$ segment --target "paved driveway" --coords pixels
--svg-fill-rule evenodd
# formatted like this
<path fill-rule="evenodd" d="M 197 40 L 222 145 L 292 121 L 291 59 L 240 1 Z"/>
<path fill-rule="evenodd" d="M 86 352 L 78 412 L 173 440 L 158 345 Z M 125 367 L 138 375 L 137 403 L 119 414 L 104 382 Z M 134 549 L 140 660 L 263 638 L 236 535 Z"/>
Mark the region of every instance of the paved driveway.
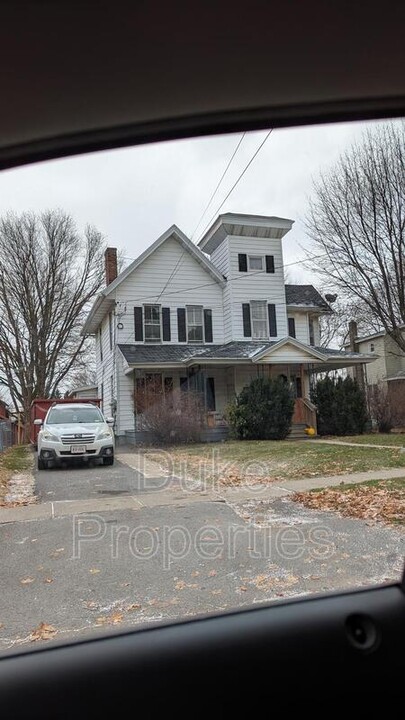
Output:
<path fill-rule="evenodd" d="M 144 478 L 144 474 L 116 460 L 113 466 L 91 466 L 84 464 L 80 464 L 47 470 L 35 471 L 36 491 L 40 502 L 97 498 L 131 495 L 156 491 L 168 486 L 168 478 Z"/>

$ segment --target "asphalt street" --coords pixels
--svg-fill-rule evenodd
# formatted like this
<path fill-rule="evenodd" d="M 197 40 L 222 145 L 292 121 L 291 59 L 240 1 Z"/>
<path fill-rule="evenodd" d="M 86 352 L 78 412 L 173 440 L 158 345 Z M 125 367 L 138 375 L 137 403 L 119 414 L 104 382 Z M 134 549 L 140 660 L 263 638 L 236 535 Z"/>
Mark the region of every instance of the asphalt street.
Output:
<path fill-rule="evenodd" d="M 138 627 L 144 624 L 221 611 L 332 590 L 338 590 L 397 580 L 400 575 L 405 546 L 405 535 L 402 531 L 304 508 L 284 497 L 270 502 L 255 500 L 231 503 L 207 501 L 176 503 L 103 512 L 82 512 L 75 515 L 1 524 L 0 529 L 0 651 L 4 653 L 41 647 L 42 642 L 57 642 Z M 112 467 L 43 471 L 37 474 L 37 487 L 41 499 L 72 499 L 93 497 L 93 493 L 126 492 L 142 494 L 144 480 L 140 473 L 118 463 Z M 51 639 L 32 641 L 33 633 L 42 623 L 51 628 Z M 146 490 L 153 492 L 149 477 Z"/>

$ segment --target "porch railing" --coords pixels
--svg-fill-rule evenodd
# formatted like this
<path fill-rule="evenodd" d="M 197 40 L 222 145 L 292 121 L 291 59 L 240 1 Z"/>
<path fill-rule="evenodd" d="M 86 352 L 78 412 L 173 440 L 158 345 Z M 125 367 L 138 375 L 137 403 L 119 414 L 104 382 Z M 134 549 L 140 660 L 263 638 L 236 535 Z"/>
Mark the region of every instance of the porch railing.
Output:
<path fill-rule="evenodd" d="M 307 398 L 296 398 L 295 402 L 295 406 L 293 415 L 292 422 L 295 423 L 305 424 L 314 428 L 317 433 L 316 416 L 316 406 Z"/>

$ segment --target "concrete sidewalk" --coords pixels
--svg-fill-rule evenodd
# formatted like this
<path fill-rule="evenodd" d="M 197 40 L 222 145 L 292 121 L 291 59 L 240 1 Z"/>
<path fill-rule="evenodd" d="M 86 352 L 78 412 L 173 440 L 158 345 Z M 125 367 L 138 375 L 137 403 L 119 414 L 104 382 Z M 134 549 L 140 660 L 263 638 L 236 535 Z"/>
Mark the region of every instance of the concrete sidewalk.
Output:
<path fill-rule="evenodd" d="M 0 508 L 0 524 L 6 523 L 50 519 L 57 519 L 82 513 L 98 513 L 128 509 L 135 511 L 145 508 L 164 506 L 181 506 L 204 502 L 228 502 L 233 503 L 250 499 L 271 501 L 299 492 L 313 489 L 359 483 L 374 480 L 386 480 L 405 477 L 405 468 L 394 468 L 385 470 L 363 472 L 325 477 L 314 477 L 285 481 L 277 484 L 230 487 L 220 487 L 213 489 L 191 491 L 180 488 L 171 488 L 164 490 L 123 497 L 111 497 L 57 501 L 12 508 Z"/>
<path fill-rule="evenodd" d="M 308 443 L 333 445 L 353 447 L 360 448 L 383 449 L 398 450 L 402 452 L 405 451 L 405 434 L 404 437 L 404 445 L 390 445 L 367 443 L 357 443 L 346 441 L 335 440 L 321 439 L 322 438 L 313 439 L 309 438 L 302 441 Z M 301 443 L 301 440 L 296 441 Z"/>

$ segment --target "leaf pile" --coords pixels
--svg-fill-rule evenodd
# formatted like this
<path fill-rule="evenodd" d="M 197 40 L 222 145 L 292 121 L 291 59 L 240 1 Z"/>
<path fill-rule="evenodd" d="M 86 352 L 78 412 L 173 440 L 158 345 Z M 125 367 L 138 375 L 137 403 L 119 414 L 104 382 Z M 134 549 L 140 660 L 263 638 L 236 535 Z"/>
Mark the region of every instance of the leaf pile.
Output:
<path fill-rule="evenodd" d="M 357 485 L 343 490 L 339 487 L 327 488 L 319 491 L 297 492 L 292 496 L 292 500 L 301 503 L 309 508 L 327 511 L 335 511 L 344 516 L 389 523 L 405 523 L 405 487 L 392 487 L 389 482 L 382 482 L 377 485 Z"/>
<path fill-rule="evenodd" d="M 41 622 L 38 627 L 31 631 L 29 638 L 30 641 L 33 642 L 40 640 L 48 640 L 53 638 L 58 631 L 51 625 L 43 622 Z"/>

